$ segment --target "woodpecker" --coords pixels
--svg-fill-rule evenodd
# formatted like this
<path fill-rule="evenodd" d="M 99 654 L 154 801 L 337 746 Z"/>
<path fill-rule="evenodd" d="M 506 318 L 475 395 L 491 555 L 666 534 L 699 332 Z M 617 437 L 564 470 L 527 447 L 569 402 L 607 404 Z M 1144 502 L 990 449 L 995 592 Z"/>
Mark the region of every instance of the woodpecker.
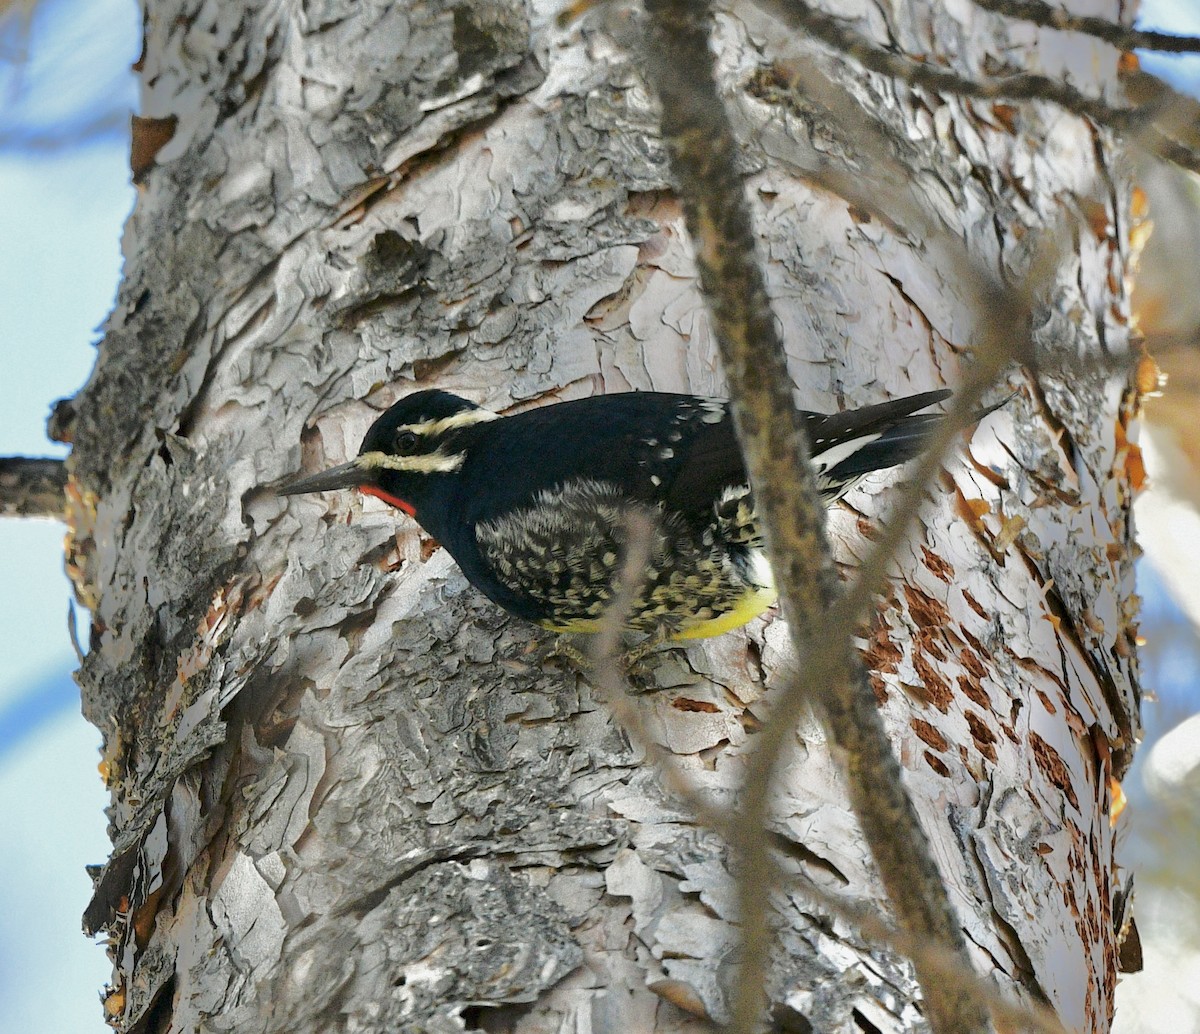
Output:
<path fill-rule="evenodd" d="M 516 616 L 561 633 L 594 632 L 614 592 L 626 537 L 626 515 L 637 506 L 655 516 L 650 568 L 627 618 L 627 628 L 668 640 L 714 636 L 740 626 L 769 607 L 777 598 L 727 400 L 650 391 L 597 396 L 501 416 L 443 390 L 422 390 L 395 402 L 369 429 L 354 461 L 285 483 L 278 494 L 291 495 L 355 488 L 407 513 L 448 550 L 470 583 L 495 603 Z M 823 501 L 831 505 L 869 473 L 898 465 L 916 456 L 941 415 L 918 413 L 951 395 L 942 389 L 838 414 L 801 413 Z"/>

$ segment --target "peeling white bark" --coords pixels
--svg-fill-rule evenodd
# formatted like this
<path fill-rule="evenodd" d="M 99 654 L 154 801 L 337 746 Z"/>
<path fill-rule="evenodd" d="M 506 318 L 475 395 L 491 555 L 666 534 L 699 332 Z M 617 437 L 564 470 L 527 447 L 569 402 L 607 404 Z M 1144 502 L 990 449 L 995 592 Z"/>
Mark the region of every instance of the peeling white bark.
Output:
<path fill-rule="evenodd" d="M 438 384 L 496 408 L 633 388 L 721 393 L 720 372 L 628 24 L 556 26 L 551 5 L 215 2 L 152 0 L 146 17 L 145 114 L 179 123 L 147 177 L 126 237 L 127 275 L 81 407 L 74 459 L 73 564 L 96 625 L 80 678 L 86 713 L 105 733 L 114 845 L 87 922 L 114 931 L 116 972 L 107 1007 L 122 1030 L 471 1030 L 489 1009 L 494 1030 L 684 1031 L 726 1016 L 737 931 L 723 845 L 677 805 L 581 679 L 542 672 L 530 658 L 538 634 L 495 611 L 404 516 L 349 496 L 280 500 L 269 488 L 282 475 L 347 458 L 380 408 L 418 385 Z M 1013 373 L 1025 394 L 988 420 L 931 496 L 865 646 L 885 716 L 980 969 L 1020 998 L 1048 1000 L 1072 1031 L 1107 1030 L 1115 981 L 1114 850 L 1109 779 L 1123 770 L 1137 734 L 1128 481 L 1118 417 L 1124 386 L 1096 369 L 1063 375 L 1049 362 L 1038 383 Z M 772 82 L 779 60 L 821 61 L 889 134 L 917 197 L 988 268 L 1019 277 L 1042 227 L 1089 214 L 1047 294 L 1039 340 L 1049 356 L 1122 356 L 1127 340 L 1128 193 L 1121 156 L 1110 139 L 1057 110 L 1026 105 L 1013 120 L 993 106 L 929 97 L 846 68 L 739 5 L 718 18 L 724 86 L 746 143 L 747 180 L 801 405 L 827 410 L 953 383 L 979 329 L 958 268 L 804 180 L 804 169 L 860 159 L 853 134 L 796 107 Z M 661 655 L 655 692 L 636 699 L 652 730 L 716 799 L 731 800 L 780 657 L 781 630 L 759 620 L 748 631 Z M 784 949 L 771 984 L 777 1019 L 792 1029 L 909 1031 L 923 1028 L 910 967 L 785 886 L 774 891 Z M 977 72 L 989 52 L 1094 86 L 1112 81 L 1115 53 L 1070 36 L 1012 28 L 963 4 L 862 2 L 852 12 L 875 38 Z M 776 832 L 795 846 L 790 866 L 847 900 L 879 900 L 871 862 L 847 807 L 840 772 L 816 723 L 801 728 L 776 811 Z M 887 510 L 887 478 L 877 478 L 834 517 L 846 561 L 866 550 L 857 517 Z M 1086 10 L 1115 17 L 1117 4 L 1096 0 Z"/>

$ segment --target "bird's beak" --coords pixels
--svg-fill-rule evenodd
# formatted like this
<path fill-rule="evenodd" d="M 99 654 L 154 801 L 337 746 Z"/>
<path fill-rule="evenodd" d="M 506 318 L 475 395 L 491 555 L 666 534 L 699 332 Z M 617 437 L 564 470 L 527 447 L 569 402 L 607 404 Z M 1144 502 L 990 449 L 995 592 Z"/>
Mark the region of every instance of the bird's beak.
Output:
<path fill-rule="evenodd" d="M 285 496 L 330 491 L 362 486 L 370 479 L 371 471 L 363 467 L 357 459 L 333 468 L 285 482 L 275 490 L 277 495 Z"/>

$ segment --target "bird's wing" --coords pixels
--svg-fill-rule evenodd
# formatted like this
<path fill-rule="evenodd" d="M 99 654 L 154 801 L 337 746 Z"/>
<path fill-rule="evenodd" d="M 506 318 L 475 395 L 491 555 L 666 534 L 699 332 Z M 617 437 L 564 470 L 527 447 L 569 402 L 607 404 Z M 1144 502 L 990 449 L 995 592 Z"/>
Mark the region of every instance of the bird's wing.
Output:
<path fill-rule="evenodd" d="M 646 471 L 660 478 L 659 496 L 667 508 L 686 514 L 711 516 L 713 507 L 729 489 L 747 485 L 747 477 L 739 444 L 734 431 L 730 406 L 726 400 L 687 396 L 673 396 L 677 399 L 658 433 L 661 437 L 652 443 L 643 441 L 640 446 L 642 464 Z"/>
<path fill-rule="evenodd" d="M 616 486 L 632 500 L 663 504 L 669 510 L 692 516 L 709 515 L 727 491 L 748 483 L 727 400 L 666 393 L 638 392 L 588 398 L 527 411 L 478 428 L 482 442 L 462 471 L 460 504 L 470 521 L 486 520 L 531 503 L 538 494 L 581 479 Z M 916 453 L 934 417 L 910 417 L 912 413 L 944 399 L 950 393 L 940 390 L 837 414 L 802 414 L 819 474 L 839 485 L 872 470 L 900 463 Z"/>
<path fill-rule="evenodd" d="M 923 446 L 933 425 L 942 419 L 941 414 L 913 415 L 950 397 L 950 390 L 938 390 L 835 414 L 804 413 L 805 428 L 809 438 L 813 461 L 819 475 L 836 485 L 850 482 L 868 473 L 900 464 L 916 456 Z"/>

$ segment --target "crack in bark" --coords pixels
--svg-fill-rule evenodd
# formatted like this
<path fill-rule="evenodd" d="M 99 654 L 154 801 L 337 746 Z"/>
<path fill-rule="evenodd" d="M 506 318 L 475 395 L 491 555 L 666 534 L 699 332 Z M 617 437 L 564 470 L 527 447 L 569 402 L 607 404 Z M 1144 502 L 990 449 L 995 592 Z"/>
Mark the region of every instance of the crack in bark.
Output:
<path fill-rule="evenodd" d="M 381 904 L 392 890 L 431 866 L 450 861 L 466 861 L 488 856 L 492 845 L 486 842 L 476 844 L 460 845 L 448 845 L 418 850 L 407 860 L 399 866 L 381 883 L 374 888 L 332 911 L 332 915 L 339 918 L 351 915 L 361 918 Z"/>

